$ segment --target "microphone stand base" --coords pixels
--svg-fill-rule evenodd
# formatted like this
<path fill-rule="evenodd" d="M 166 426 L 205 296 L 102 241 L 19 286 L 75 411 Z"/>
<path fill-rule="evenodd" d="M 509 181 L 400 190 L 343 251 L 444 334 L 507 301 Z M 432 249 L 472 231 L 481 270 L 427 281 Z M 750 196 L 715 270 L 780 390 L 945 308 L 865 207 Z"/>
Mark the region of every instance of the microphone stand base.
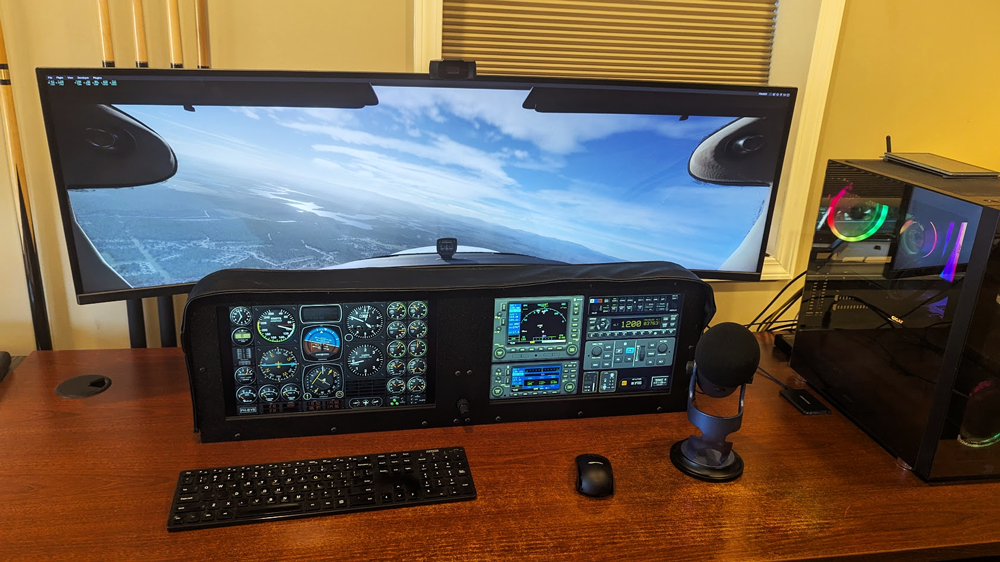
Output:
<path fill-rule="evenodd" d="M 714 467 L 695 462 L 687 458 L 682 451 L 684 440 L 675 443 L 670 450 L 670 458 L 675 467 L 682 472 L 696 479 L 708 482 L 727 482 L 737 479 L 742 475 L 744 468 L 744 463 L 741 457 L 734 451 L 729 452 L 733 457 L 733 462 L 724 467 Z"/>

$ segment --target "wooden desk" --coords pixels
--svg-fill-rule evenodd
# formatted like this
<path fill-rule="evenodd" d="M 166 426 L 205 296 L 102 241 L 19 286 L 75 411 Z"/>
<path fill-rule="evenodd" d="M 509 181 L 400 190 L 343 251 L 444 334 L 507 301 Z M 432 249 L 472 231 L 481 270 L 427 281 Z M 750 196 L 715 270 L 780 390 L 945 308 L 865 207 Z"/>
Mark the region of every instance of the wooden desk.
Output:
<path fill-rule="evenodd" d="M 781 398 L 774 383 L 760 376 L 750 388 L 743 429 L 733 438 L 748 467 L 739 481 L 710 485 L 681 475 L 668 460 L 669 445 L 693 432 L 682 413 L 210 444 L 201 444 L 192 430 L 191 405 L 181 352 L 177 349 L 35 352 L 0 385 L 0 559 L 304 559 L 308 558 L 369 559 L 715 559 L 732 560 L 848 557 L 915 560 L 951 558 L 1000 553 L 1000 483 L 930 486 L 897 466 L 893 458 L 837 412 L 829 416 L 802 416 Z M 480 497 L 474 501 L 168 534 L 165 523 L 179 470 L 453 445 L 465 446 Z M 607 455 L 614 465 L 617 491 L 613 497 L 597 501 L 574 492 L 574 457 L 584 451 Z M 114 380 L 110 389 L 94 398 L 75 400 L 57 398 L 52 391 L 61 380 L 87 373 L 102 373 Z M 763 341 L 765 368 L 794 385 L 802 384 Z"/>

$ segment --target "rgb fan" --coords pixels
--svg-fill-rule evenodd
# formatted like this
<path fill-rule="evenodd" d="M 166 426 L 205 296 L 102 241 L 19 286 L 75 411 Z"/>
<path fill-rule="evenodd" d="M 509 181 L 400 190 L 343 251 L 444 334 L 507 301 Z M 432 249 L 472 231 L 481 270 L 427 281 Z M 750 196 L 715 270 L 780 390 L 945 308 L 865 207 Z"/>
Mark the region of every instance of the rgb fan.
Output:
<path fill-rule="evenodd" d="M 855 242 L 865 240 L 874 234 L 884 223 L 888 214 L 888 206 L 874 201 L 853 197 L 845 197 L 853 187 L 853 182 L 831 198 L 827 213 L 827 223 L 832 232 L 839 238 L 848 242 Z"/>
<path fill-rule="evenodd" d="M 927 257 L 933 252 L 937 245 L 938 239 L 937 229 L 933 222 L 928 222 L 926 226 L 921 222 L 910 219 L 905 222 L 901 228 L 899 238 L 899 243 L 901 248 L 905 253 L 923 258 Z"/>

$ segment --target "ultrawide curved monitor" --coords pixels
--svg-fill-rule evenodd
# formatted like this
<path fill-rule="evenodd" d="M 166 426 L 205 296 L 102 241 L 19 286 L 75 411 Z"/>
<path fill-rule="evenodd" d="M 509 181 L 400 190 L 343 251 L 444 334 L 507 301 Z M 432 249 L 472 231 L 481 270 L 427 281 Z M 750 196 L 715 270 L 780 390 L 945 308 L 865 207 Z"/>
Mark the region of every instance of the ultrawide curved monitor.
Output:
<path fill-rule="evenodd" d="M 458 238 L 460 259 L 464 248 L 522 259 L 575 263 L 672 261 L 708 278 L 759 279 L 795 98 L 792 88 L 492 77 L 461 81 L 431 80 L 428 75 L 131 69 L 38 69 L 41 99 L 78 302 L 87 303 L 185 292 L 204 275 L 225 268 L 322 269 L 432 247 L 438 238 Z"/>

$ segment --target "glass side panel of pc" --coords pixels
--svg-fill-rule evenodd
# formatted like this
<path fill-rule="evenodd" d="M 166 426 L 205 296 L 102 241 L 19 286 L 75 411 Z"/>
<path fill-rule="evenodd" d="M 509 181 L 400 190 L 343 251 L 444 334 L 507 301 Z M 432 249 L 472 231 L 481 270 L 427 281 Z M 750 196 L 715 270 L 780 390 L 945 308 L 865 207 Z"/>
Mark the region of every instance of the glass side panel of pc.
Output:
<path fill-rule="evenodd" d="M 791 366 L 820 390 L 832 403 L 921 476 L 931 480 L 990 476 L 1000 459 L 1000 418 L 995 414 L 1000 403 L 1000 259 L 997 255 L 997 210 L 982 204 L 962 191 L 979 192 L 983 186 L 958 183 L 875 161 L 830 161 L 804 290 Z"/>

